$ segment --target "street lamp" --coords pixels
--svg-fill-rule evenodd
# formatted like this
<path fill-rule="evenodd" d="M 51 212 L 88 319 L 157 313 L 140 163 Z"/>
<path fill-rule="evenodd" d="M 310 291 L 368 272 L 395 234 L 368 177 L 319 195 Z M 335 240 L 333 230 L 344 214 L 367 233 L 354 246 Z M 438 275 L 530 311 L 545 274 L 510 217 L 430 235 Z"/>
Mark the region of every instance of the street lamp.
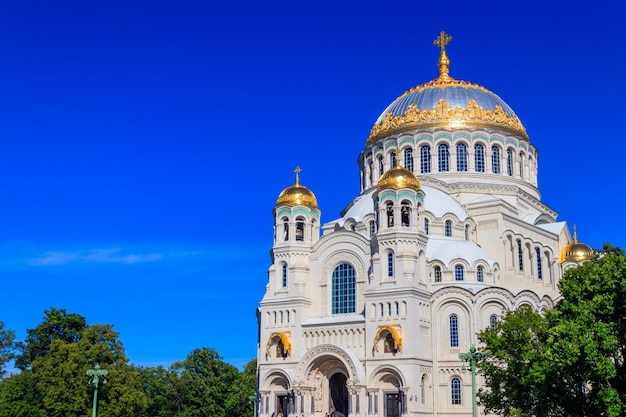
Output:
<path fill-rule="evenodd" d="M 484 359 L 486 355 L 482 353 L 477 351 L 476 347 L 472 345 L 469 352 L 465 353 L 461 353 L 458 355 L 461 360 L 470 364 L 470 368 L 472 379 L 472 405 L 473 417 L 478 417 L 477 405 L 476 396 L 476 370 L 478 361 Z M 465 363 L 462 368 L 465 369 Z"/>
<path fill-rule="evenodd" d="M 86 374 L 91 377 L 90 383 L 94 384 L 94 389 L 93 406 L 92 417 L 96 417 L 97 399 L 98 386 L 100 377 L 104 377 L 102 383 L 105 384 L 107 383 L 106 377 L 108 374 L 108 370 L 100 369 L 99 364 L 95 364 L 95 369 L 90 369 L 86 371 Z"/>
<path fill-rule="evenodd" d="M 258 398 L 256 394 L 248 397 L 249 401 L 253 404 L 253 408 L 254 412 L 253 417 L 256 417 L 257 413 L 257 404 Z"/>

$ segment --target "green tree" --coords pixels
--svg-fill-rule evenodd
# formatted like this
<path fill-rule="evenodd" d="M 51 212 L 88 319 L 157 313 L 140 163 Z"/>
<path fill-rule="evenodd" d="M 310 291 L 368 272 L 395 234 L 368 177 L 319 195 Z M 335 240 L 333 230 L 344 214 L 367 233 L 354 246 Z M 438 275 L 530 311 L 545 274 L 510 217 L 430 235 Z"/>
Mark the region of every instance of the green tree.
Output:
<path fill-rule="evenodd" d="M 166 369 L 161 365 L 156 367 L 145 367 L 139 369 L 139 376 L 141 389 L 146 394 L 148 403 L 145 415 L 151 417 L 174 417 L 182 408 L 182 402 L 174 388 L 177 384 L 178 375 L 174 372 Z"/>
<path fill-rule="evenodd" d="M 489 356 L 481 365 L 484 372 L 487 389 L 478 394 L 487 411 L 507 416 L 518 415 L 555 416 L 603 416 L 614 417 L 626 415 L 626 372 L 624 360 L 626 352 L 626 257 L 621 249 L 606 245 L 598 258 L 566 271 L 559 285 L 562 297 L 554 310 L 547 311 L 543 316 L 527 309 L 523 309 L 507 314 L 495 329 L 486 329 L 478 336 L 484 344 L 483 351 Z"/>
<path fill-rule="evenodd" d="M 27 336 L 24 342 L 20 342 L 16 345 L 21 352 L 17 357 L 15 363 L 17 368 L 24 370 L 29 368 L 32 362 L 37 358 L 46 355 L 49 351 L 52 341 L 58 339 L 70 343 L 77 342 L 80 338 L 82 332 L 87 326 L 85 317 L 75 314 L 68 314 L 65 309 L 60 309 L 53 308 L 44 311 L 44 319 L 36 328 L 27 330 Z"/>
<path fill-rule="evenodd" d="M 36 390 L 41 396 L 41 407 L 47 417 L 82 417 L 92 406 L 93 387 L 89 385 L 86 371 L 98 363 L 104 369 L 108 370 L 107 383 L 99 385 L 98 408 L 98 416 L 106 417 L 135 416 L 147 408 L 147 397 L 139 388 L 137 381 L 139 373 L 137 369 L 127 364 L 128 359 L 125 355 L 122 343 L 118 339 L 118 333 L 112 330 L 111 325 L 92 325 L 83 330 L 80 340 L 72 342 L 56 339 L 50 344 L 48 353 L 35 359 L 32 364 L 32 373 L 36 383 Z"/>
<path fill-rule="evenodd" d="M 238 372 L 235 367 L 224 362 L 222 358 L 214 349 L 202 348 L 193 350 L 183 361 L 172 364 L 171 370 L 177 373 L 179 377 L 175 382 L 174 395 L 180 398 L 180 411 L 177 415 L 184 417 L 201 417 L 205 416 L 220 417 L 226 417 L 226 403 L 229 396 L 229 392 L 237 378 Z"/>
<path fill-rule="evenodd" d="M 40 417 L 39 406 L 38 408 L 39 397 L 35 391 L 35 385 L 31 372 L 21 372 L 23 373 L 11 375 L 0 383 L 0 417 Z"/>
<path fill-rule="evenodd" d="M 4 368 L 6 364 L 14 358 L 14 350 L 15 346 L 14 344 L 15 332 L 5 327 L 4 322 L 0 320 L 0 379 L 1 381 L 6 372 Z"/>
<path fill-rule="evenodd" d="M 256 383 L 257 361 L 253 359 L 245 365 L 244 370 L 238 374 L 236 379 L 233 383 L 225 404 L 227 416 L 252 416 L 254 411 L 254 400 L 251 401 L 250 397 L 255 397 L 256 389 Z"/>
<path fill-rule="evenodd" d="M 147 408 L 147 398 L 139 383 L 139 370 L 129 364 L 122 344 L 111 325 L 86 325 L 86 320 L 81 316 L 75 314 L 67 315 L 64 310 L 54 309 L 46 312 L 43 322 L 34 329 L 28 330 L 28 336 L 23 346 L 24 368 L 21 373 L 6 379 L 0 386 L 0 417 L 83 417 L 89 413 L 92 407 L 93 386 L 90 385 L 86 371 L 98 363 L 109 372 L 107 379 L 108 383 L 99 385 L 98 417 L 111 417 L 140 416 Z"/>

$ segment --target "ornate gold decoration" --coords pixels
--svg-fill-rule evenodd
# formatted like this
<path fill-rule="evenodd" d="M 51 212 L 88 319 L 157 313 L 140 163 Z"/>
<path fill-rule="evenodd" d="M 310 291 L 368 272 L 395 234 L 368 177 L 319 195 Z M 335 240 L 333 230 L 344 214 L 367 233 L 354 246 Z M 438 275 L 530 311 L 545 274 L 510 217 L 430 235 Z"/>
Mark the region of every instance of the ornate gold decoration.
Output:
<path fill-rule="evenodd" d="M 561 252 L 560 263 L 563 263 L 567 261 L 582 262 L 590 260 L 594 258 L 595 254 L 594 250 L 587 245 L 577 240 L 577 234 L 576 225 L 574 225 L 574 242 L 571 243 L 565 246 Z"/>
<path fill-rule="evenodd" d="M 419 110 L 415 103 L 411 103 L 403 115 L 392 116 L 391 112 L 387 113 L 380 124 L 374 124 L 367 141 L 367 146 L 386 136 L 419 127 L 458 126 L 472 126 L 504 128 L 520 135 L 527 139 L 527 133 L 520 120 L 515 116 L 508 116 L 500 105 L 496 104 L 494 110 L 484 109 L 473 99 L 469 100 L 465 108 L 453 107 L 443 98 L 431 109 Z"/>
<path fill-rule="evenodd" d="M 296 206 L 305 206 L 311 208 L 317 208 L 317 201 L 315 195 L 307 188 L 299 184 L 299 174 L 301 171 L 300 167 L 296 167 L 295 171 L 295 184 L 283 190 L 277 199 L 276 206 L 287 206 L 291 207 Z"/>
<path fill-rule="evenodd" d="M 379 191 L 386 189 L 391 189 L 398 190 L 404 188 L 412 189 L 416 191 L 421 190 L 421 186 L 419 181 L 413 173 L 397 164 L 396 167 L 390 169 L 383 174 L 378 181 L 377 186 L 377 190 Z"/>
<path fill-rule="evenodd" d="M 377 342 L 381 336 L 382 333 L 386 331 L 390 333 L 394 341 L 395 346 L 398 351 L 402 351 L 402 341 L 401 336 L 399 330 L 396 326 L 384 325 L 379 327 L 373 341 L 374 351 L 378 352 Z"/>
<path fill-rule="evenodd" d="M 446 45 L 454 39 L 443 31 L 441 31 L 439 37 L 434 41 L 434 45 L 441 48 L 440 56 L 438 64 L 439 70 L 439 79 L 449 79 L 449 66 L 450 62 L 447 56 L 445 49 Z"/>
<path fill-rule="evenodd" d="M 269 355 L 271 354 L 270 351 L 272 345 L 272 341 L 278 337 L 282 341 L 285 355 L 290 354 L 291 350 L 291 344 L 288 332 L 273 332 L 269 337 L 266 346 L 266 354 Z"/>
<path fill-rule="evenodd" d="M 458 107 L 454 108 L 442 97 L 439 102 L 431 109 L 418 109 L 414 102 L 410 104 L 404 114 L 393 116 L 391 110 L 386 114 L 381 122 L 374 125 L 367 140 L 366 147 L 386 136 L 413 129 L 419 126 L 424 128 L 441 127 L 460 127 L 464 126 L 485 127 L 495 127 L 509 131 L 515 134 L 520 134 L 523 138 L 528 139 L 527 133 L 520 120 L 514 115 L 510 116 L 496 103 L 494 110 L 484 109 L 474 100 L 469 100 L 465 108 Z M 453 40 L 451 36 L 442 31 L 433 44 L 441 49 L 438 65 L 439 69 L 439 77 L 429 82 L 410 89 L 401 95 L 396 101 L 407 95 L 421 92 L 427 89 L 457 87 L 468 89 L 476 89 L 491 95 L 495 94 L 482 86 L 472 83 L 452 78 L 449 74 L 450 61 L 446 53 L 446 46 Z"/>

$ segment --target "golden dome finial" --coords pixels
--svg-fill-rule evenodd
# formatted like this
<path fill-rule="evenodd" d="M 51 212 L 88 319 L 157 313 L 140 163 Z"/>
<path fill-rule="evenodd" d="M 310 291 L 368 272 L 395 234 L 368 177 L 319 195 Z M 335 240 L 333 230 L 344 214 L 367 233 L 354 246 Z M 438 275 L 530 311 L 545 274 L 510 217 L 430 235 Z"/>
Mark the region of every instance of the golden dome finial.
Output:
<path fill-rule="evenodd" d="M 283 190 L 278 197 L 276 205 L 278 206 L 285 205 L 291 207 L 301 205 L 311 208 L 317 208 L 317 201 L 315 195 L 306 187 L 300 184 L 299 183 L 299 174 L 302 169 L 298 166 L 294 169 L 295 175 L 295 184 Z"/>
<path fill-rule="evenodd" d="M 301 168 L 298 166 L 297 165 L 294 171 L 296 175 L 295 178 L 295 185 L 299 185 L 299 173 L 301 172 Z"/>
<path fill-rule="evenodd" d="M 450 79 L 449 72 L 449 66 L 450 62 L 447 56 L 445 48 L 448 43 L 454 38 L 447 34 L 443 31 L 441 31 L 439 37 L 434 41 L 434 45 L 440 47 L 441 51 L 438 64 L 439 70 L 439 79 Z"/>
<path fill-rule="evenodd" d="M 587 245 L 577 240 L 577 226 L 575 225 L 573 226 L 574 231 L 573 242 L 567 245 L 562 249 L 560 257 L 560 262 L 573 261 L 579 263 L 595 258 L 595 251 Z"/>

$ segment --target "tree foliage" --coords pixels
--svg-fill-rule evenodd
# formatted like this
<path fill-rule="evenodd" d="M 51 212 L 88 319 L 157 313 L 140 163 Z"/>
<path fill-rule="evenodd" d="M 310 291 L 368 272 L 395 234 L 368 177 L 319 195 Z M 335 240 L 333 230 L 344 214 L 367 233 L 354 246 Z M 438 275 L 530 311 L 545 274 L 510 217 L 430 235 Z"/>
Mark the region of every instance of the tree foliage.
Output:
<path fill-rule="evenodd" d="M 86 371 L 98 363 L 109 372 L 107 385 L 101 384 L 99 391 L 98 415 L 102 417 L 130 416 L 139 415 L 147 406 L 147 397 L 137 386 L 138 371 L 127 363 L 122 343 L 118 339 L 118 333 L 114 331 L 110 325 L 97 325 L 87 326 L 84 317 L 75 314 L 67 315 L 64 310 L 53 309 L 45 312 L 44 321 L 34 329 L 28 330 L 26 342 L 22 346 L 22 372 L 6 379 L 0 387 L 0 417 L 36 417 L 82 417 L 91 409 L 93 388 L 89 383 Z"/>
<path fill-rule="evenodd" d="M 28 329 L 26 340 L 18 343 L 18 347 L 21 352 L 17 357 L 16 362 L 16 367 L 23 370 L 28 369 L 33 361 L 39 357 L 44 356 L 49 352 L 50 346 L 53 340 L 61 340 L 70 343 L 77 342 L 86 326 L 86 318 L 77 314 L 68 314 L 65 309 L 58 309 L 52 308 L 44 311 L 44 319 L 38 326 L 33 329 Z"/>
<path fill-rule="evenodd" d="M 256 391 L 256 359 L 247 364 L 243 372 L 225 362 L 215 350 L 207 348 L 194 349 L 184 360 L 173 364 L 167 369 L 162 366 L 152 367 L 139 367 L 129 364 L 121 341 L 111 325 L 88 325 L 85 318 L 77 314 L 68 314 L 64 309 L 45 310 L 43 320 L 36 328 L 27 330 L 26 340 L 19 344 L 20 355 L 18 356 L 21 372 L 0 381 L 0 417 L 83 417 L 89 414 L 92 407 L 93 389 L 85 372 L 97 364 L 108 371 L 107 384 L 100 381 L 98 395 L 98 417 L 196 417 L 205 416 L 220 417 L 253 415 L 253 403 L 250 399 Z M 9 335 L 4 340 L 12 342 L 12 332 L 1 333 L 5 329 L 0 325 L 0 335 Z"/>
<path fill-rule="evenodd" d="M 555 416 L 603 416 L 614 417 L 626 415 L 626 372 L 624 359 L 626 352 L 626 257 L 621 249 L 606 245 L 599 257 L 580 266 L 566 271 L 559 285 L 562 297 L 556 307 L 542 315 L 527 309 L 521 309 L 507 314 L 495 329 L 486 329 L 478 336 L 484 344 L 483 351 L 488 358 L 482 363 L 487 389 L 478 394 L 487 411 L 507 416 L 518 415 Z"/>
<path fill-rule="evenodd" d="M 6 364 L 14 358 L 14 344 L 15 332 L 5 327 L 4 322 L 0 320 L 0 381 L 4 376 L 6 372 L 4 368 Z"/>

